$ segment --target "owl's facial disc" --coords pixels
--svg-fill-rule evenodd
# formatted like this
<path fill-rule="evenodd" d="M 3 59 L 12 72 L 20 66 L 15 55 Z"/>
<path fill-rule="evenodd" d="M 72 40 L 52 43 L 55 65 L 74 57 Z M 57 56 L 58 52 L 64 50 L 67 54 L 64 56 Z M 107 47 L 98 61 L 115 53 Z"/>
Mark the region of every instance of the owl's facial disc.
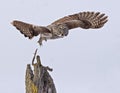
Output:
<path fill-rule="evenodd" d="M 58 29 L 57 29 L 61 36 L 67 36 L 68 34 L 68 30 L 69 30 L 67 26 L 64 24 L 59 24 L 58 27 Z"/>

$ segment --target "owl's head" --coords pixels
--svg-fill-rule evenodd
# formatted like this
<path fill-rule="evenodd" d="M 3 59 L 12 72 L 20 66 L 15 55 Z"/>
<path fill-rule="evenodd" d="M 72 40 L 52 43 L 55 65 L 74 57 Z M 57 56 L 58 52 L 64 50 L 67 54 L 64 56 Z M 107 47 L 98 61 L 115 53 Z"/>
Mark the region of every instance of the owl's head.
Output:
<path fill-rule="evenodd" d="M 57 35 L 58 36 L 67 36 L 68 34 L 68 30 L 69 30 L 67 26 L 64 24 L 57 24 L 53 26 L 52 25 L 53 34 Z"/>

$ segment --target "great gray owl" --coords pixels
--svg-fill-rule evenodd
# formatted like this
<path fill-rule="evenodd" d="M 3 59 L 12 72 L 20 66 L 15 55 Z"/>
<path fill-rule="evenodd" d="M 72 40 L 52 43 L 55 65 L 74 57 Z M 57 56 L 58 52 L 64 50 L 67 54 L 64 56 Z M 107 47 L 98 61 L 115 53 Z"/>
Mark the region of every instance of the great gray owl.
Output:
<path fill-rule="evenodd" d="M 48 39 L 52 39 L 63 38 L 63 37 L 68 35 L 69 31 L 70 30 L 75 28 L 80 27 L 84 29 L 90 29 L 88 28 L 97 29 L 103 27 L 106 22 L 108 21 L 107 19 L 108 17 L 104 14 L 100 14 L 100 12 L 82 12 L 75 14 L 66 16 L 54 22 L 47 26 L 39 26 L 31 24 L 26 23 L 21 21 L 15 20 L 12 22 L 12 25 L 16 27 L 23 35 L 24 33 L 24 36 L 30 38 L 28 39 L 32 39 L 35 35 L 36 36 L 40 35 L 40 39 L 38 41 L 39 44 L 42 45 L 42 41 L 44 40 L 47 41 Z"/>

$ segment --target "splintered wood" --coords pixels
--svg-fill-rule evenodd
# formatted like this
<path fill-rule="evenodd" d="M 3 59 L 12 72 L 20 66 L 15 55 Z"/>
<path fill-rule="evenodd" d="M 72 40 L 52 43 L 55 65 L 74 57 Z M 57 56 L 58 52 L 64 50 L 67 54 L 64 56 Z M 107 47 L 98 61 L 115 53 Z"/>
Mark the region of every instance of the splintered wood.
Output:
<path fill-rule="evenodd" d="M 43 66 L 41 63 L 40 57 L 38 54 L 36 57 L 37 50 L 36 50 L 32 61 L 32 65 L 34 69 L 34 70 L 31 69 L 31 65 L 29 64 L 27 65 L 26 72 L 25 81 L 26 89 L 26 93 L 56 93 L 56 90 L 53 80 L 48 71 L 52 71 L 52 69 L 47 66 L 48 67 Z M 35 57 L 37 62 L 35 63 L 34 64 Z"/>

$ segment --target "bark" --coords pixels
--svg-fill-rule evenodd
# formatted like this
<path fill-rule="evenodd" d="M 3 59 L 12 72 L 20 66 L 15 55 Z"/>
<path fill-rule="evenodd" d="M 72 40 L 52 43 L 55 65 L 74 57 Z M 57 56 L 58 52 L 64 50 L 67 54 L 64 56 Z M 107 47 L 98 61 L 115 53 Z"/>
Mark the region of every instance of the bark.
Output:
<path fill-rule="evenodd" d="M 31 69 L 31 65 L 29 64 L 27 65 L 26 72 L 25 81 L 26 89 L 26 93 L 56 93 L 56 90 L 53 80 L 48 71 L 52 71 L 52 69 L 47 66 L 46 67 L 41 64 L 40 56 L 38 54 L 37 57 L 36 55 L 37 51 L 36 49 L 32 62 L 32 65 L 34 70 Z M 34 61 L 36 56 L 36 58 L 36 61 L 38 62 L 34 63 Z"/>

